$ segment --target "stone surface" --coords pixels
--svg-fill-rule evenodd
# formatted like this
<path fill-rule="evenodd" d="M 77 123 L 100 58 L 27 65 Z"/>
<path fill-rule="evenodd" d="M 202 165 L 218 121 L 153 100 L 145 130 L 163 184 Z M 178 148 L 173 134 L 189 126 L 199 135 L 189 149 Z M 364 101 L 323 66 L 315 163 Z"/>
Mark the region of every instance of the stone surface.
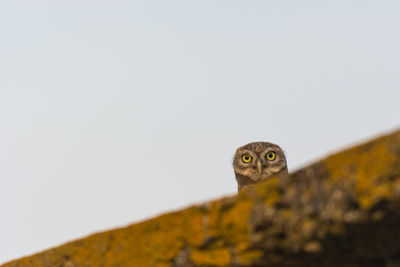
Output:
<path fill-rule="evenodd" d="M 40 253 L 4 264 L 3 267 L 35 266 L 157 266 L 161 267 L 202 266 L 342 266 L 400 266 L 400 131 L 335 154 L 293 173 L 287 181 L 280 181 L 276 177 L 246 190 L 235 196 L 221 199 L 163 215 L 153 219 L 122 228 L 92 235 Z"/>

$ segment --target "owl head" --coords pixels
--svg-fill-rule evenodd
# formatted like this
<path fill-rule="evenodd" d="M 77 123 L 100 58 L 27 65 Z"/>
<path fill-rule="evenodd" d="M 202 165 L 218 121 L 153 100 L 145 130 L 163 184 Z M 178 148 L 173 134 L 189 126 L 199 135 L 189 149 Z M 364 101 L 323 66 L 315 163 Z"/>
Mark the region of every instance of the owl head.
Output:
<path fill-rule="evenodd" d="M 238 148 L 234 156 L 233 163 L 234 170 L 239 190 L 243 187 L 266 179 L 276 174 L 281 174 L 286 175 L 288 174 L 286 158 L 282 150 L 278 145 L 267 142 L 253 142 Z"/>

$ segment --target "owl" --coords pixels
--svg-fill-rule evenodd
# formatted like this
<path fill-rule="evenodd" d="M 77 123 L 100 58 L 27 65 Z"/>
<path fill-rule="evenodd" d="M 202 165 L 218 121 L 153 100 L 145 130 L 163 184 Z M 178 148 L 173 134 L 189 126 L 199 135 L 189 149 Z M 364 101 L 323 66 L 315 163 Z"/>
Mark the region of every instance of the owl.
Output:
<path fill-rule="evenodd" d="M 286 159 L 283 151 L 278 145 L 267 142 L 253 142 L 238 148 L 234 156 L 233 163 L 234 171 L 238 185 L 238 191 L 249 185 L 265 180 L 274 175 L 277 174 L 282 178 L 286 178 L 288 175 L 288 171 Z"/>

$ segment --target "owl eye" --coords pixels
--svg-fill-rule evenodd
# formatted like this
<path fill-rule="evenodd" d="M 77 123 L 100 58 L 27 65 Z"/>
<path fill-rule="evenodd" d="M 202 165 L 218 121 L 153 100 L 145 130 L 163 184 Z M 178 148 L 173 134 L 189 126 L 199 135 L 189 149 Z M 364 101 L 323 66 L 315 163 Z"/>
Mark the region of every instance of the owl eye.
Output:
<path fill-rule="evenodd" d="M 242 161 L 245 163 L 249 163 L 251 161 L 252 157 L 250 155 L 246 154 L 245 154 L 243 155 L 242 156 Z"/>
<path fill-rule="evenodd" d="M 269 151 L 266 155 L 267 160 L 271 161 L 275 160 L 276 156 L 276 152 L 272 151 L 270 153 Z"/>

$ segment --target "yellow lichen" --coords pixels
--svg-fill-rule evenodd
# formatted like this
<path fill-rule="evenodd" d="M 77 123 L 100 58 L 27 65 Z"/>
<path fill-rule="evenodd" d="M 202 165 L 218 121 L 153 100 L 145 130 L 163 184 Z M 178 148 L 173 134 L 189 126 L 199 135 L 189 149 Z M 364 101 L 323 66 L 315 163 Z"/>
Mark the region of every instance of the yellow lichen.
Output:
<path fill-rule="evenodd" d="M 204 242 L 208 235 L 207 230 L 207 225 L 206 216 L 202 214 L 196 214 L 196 215 L 192 217 L 190 221 L 191 223 L 189 227 L 187 227 L 186 232 L 185 234 L 187 238 L 186 239 L 187 243 L 192 246 L 198 246 Z"/>
<path fill-rule="evenodd" d="M 271 202 L 270 205 L 274 204 L 278 199 L 280 195 L 278 191 L 279 180 L 279 176 L 274 176 L 262 182 L 256 187 L 255 186 L 256 197 L 260 199 L 267 199 L 267 201 Z"/>
<path fill-rule="evenodd" d="M 251 209 L 253 202 L 249 199 L 236 203 L 233 207 L 226 211 L 221 214 L 219 225 L 219 232 L 224 238 L 227 242 L 235 244 L 240 242 L 247 241 L 249 233 L 251 229 L 249 223 L 249 218 Z"/>
<path fill-rule="evenodd" d="M 238 260 L 241 265 L 248 266 L 252 264 L 261 258 L 263 254 L 263 251 L 259 250 L 251 250 L 249 251 L 245 251 L 238 254 Z"/>
<path fill-rule="evenodd" d="M 323 161 L 330 175 L 330 185 L 334 186 L 340 183 L 354 184 L 354 191 L 358 201 L 363 208 L 368 208 L 380 199 L 390 197 L 392 193 L 392 182 L 388 180 L 382 180 L 384 177 L 393 172 L 395 166 L 400 166 L 400 157 L 392 152 L 393 143 L 398 143 L 396 134 L 389 136 L 385 136 L 371 142 L 361 145 L 331 156 Z"/>
<path fill-rule="evenodd" d="M 248 249 L 249 246 L 249 242 L 239 242 L 235 247 L 236 251 L 241 252 L 247 249 Z"/>
<path fill-rule="evenodd" d="M 222 248 L 221 249 L 209 250 L 195 250 L 191 251 L 190 257 L 193 262 L 197 265 L 209 265 L 222 267 L 227 266 L 231 261 L 231 255 L 228 249 Z"/>

